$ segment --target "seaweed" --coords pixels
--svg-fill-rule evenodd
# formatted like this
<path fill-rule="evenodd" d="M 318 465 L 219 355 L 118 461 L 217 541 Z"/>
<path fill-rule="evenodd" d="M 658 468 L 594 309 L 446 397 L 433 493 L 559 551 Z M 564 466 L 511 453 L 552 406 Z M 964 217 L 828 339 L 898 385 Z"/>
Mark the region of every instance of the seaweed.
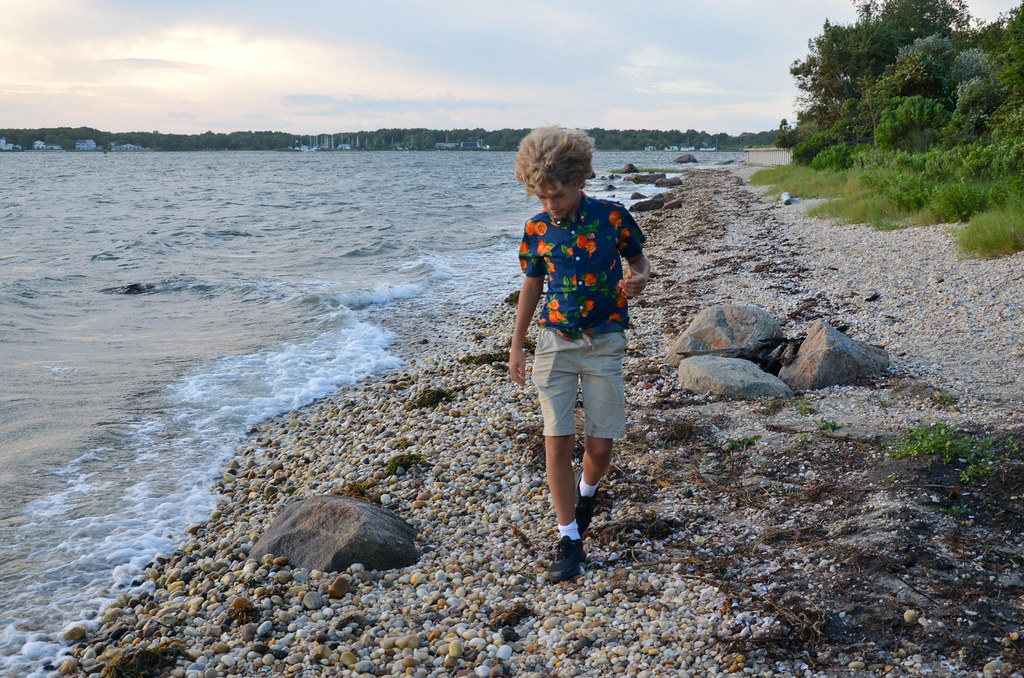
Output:
<path fill-rule="evenodd" d="M 399 468 L 406 470 L 416 465 L 423 464 L 425 459 L 423 455 L 418 453 L 404 453 L 393 456 L 386 465 L 383 471 L 386 476 L 395 475 Z"/>
<path fill-rule="evenodd" d="M 111 678 L 140 678 L 162 673 L 163 669 L 173 667 L 177 664 L 177 660 L 189 656 L 184 644 L 177 642 L 165 642 L 153 647 L 135 648 L 115 656 L 104 669 L 102 675 Z"/>
<path fill-rule="evenodd" d="M 453 399 L 453 394 L 447 390 L 430 388 L 423 391 L 416 397 L 413 403 L 416 407 L 422 408 L 435 407 L 440 403 L 449 401 Z"/>

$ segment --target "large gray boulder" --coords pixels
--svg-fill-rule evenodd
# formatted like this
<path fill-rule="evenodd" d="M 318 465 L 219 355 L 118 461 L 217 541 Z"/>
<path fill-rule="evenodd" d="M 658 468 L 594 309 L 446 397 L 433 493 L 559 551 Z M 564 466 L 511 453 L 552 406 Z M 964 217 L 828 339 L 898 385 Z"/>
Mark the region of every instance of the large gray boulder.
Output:
<path fill-rule="evenodd" d="M 698 159 L 693 155 L 689 153 L 684 153 L 676 158 L 674 161 L 676 163 L 697 163 Z"/>
<path fill-rule="evenodd" d="M 341 496 L 327 495 L 298 500 L 287 504 L 251 551 L 251 557 L 259 559 L 268 554 L 287 557 L 291 565 L 328 572 L 345 570 L 354 563 L 362 563 L 367 569 L 386 570 L 409 566 L 420 558 L 415 546 L 416 530 L 391 511 L 373 503 Z"/>
<path fill-rule="evenodd" d="M 776 320 L 764 310 L 754 306 L 736 305 L 725 305 L 708 308 L 701 311 L 673 344 L 666 355 L 666 361 L 669 365 L 678 366 L 683 358 L 682 354 L 731 348 L 740 348 L 758 341 L 784 336 L 780 326 Z"/>
<path fill-rule="evenodd" d="M 753 362 L 741 359 L 702 355 L 688 358 L 680 362 L 678 372 L 680 384 L 688 391 L 700 394 L 709 392 L 734 399 L 751 399 L 761 397 L 783 397 L 790 398 L 794 395 L 789 386 L 777 377 L 762 370 Z"/>
<path fill-rule="evenodd" d="M 809 328 L 807 337 L 802 343 L 794 361 L 780 369 L 779 377 L 795 391 L 814 390 L 831 386 L 851 383 L 861 378 L 881 374 L 889 365 L 889 358 L 885 350 L 850 338 L 822 320 L 818 320 Z"/>

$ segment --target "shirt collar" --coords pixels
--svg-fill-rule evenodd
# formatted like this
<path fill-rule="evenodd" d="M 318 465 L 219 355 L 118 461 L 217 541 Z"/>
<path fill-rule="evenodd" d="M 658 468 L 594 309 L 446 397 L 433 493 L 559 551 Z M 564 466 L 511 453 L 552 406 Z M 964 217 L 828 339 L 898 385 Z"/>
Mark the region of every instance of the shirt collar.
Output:
<path fill-rule="evenodd" d="M 551 221 L 557 226 L 561 226 L 566 223 L 571 222 L 579 223 L 585 220 L 586 216 L 586 205 L 590 199 L 586 194 L 581 191 L 581 200 L 575 212 L 562 219 L 557 220 L 552 218 Z"/>

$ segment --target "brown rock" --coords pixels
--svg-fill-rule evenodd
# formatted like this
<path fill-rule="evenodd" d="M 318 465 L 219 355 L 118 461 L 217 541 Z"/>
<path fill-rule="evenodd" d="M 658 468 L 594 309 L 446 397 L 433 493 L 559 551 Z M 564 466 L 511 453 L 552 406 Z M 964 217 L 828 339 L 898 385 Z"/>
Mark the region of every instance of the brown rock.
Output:
<path fill-rule="evenodd" d="M 851 383 L 861 378 L 879 374 L 889 366 L 889 359 L 885 350 L 850 338 L 823 320 L 818 320 L 809 328 L 807 337 L 802 343 L 794 361 L 780 370 L 779 377 L 795 391 L 812 390 Z"/>
<path fill-rule="evenodd" d="M 336 598 L 341 598 L 348 594 L 351 588 L 350 580 L 344 575 L 339 575 L 328 587 L 327 591 L 330 596 Z"/>

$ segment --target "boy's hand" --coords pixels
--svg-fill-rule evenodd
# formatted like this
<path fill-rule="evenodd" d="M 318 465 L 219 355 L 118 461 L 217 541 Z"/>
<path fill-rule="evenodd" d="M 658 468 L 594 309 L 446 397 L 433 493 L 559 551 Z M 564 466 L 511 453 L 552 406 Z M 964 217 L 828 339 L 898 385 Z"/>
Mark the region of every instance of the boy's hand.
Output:
<path fill-rule="evenodd" d="M 618 282 L 618 291 L 628 297 L 634 297 L 640 295 L 645 288 L 649 278 L 648 274 L 642 274 L 634 273 L 630 267 L 627 266 L 623 268 L 624 278 Z"/>
<path fill-rule="evenodd" d="M 514 348 L 510 350 L 509 365 L 509 373 L 512 380 L 520 386 L 525 386 L 526 360 L 524 350 Z"/>
<path fill-rule="evenodd" d="M 635 297 L 642 293 L 648 283 L 650 275 L 650 263 L 643 253 L 629 259 L 623 269 L 623 279 L 618 282 L 617 288 L 620 294 L 624 294 L 627 297 Z"/>

